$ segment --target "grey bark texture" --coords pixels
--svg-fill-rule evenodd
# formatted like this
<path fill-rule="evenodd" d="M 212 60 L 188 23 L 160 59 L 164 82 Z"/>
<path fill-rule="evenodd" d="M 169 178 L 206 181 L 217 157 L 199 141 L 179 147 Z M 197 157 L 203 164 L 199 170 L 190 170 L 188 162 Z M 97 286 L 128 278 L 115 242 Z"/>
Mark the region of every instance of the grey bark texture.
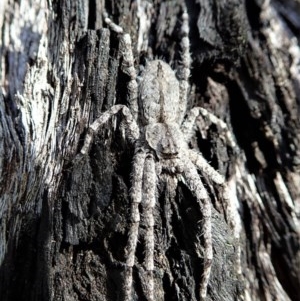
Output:
<path fill-rule="evenodd" d="M 107 123 L 95 138 L 88 156 L 78 157 L 88 127 L 101 113 L 116 103 L 126 104 L 126 88 L 127 76 L 120 71 L 119 36 L 105 28 L 101 15 L 105 9 L 115 22 L 131 35 L 137 70 L 147 59 L 160 58 L 175 68 L 180 65 L 179 32 L 182 1 L 101 1 L 3 0 L 0 9 L 0 118 L 0 301 L 23 300 L 122 300 L 125 254 L 129 223 L 132 147 L 123 139 L 119 118 Z M 193 144 L 215 168 L 225 175 L 239 208 L 241 223 L 241 238 L 237 241 L 225 219 L 218 189 L 202 174 L 203 180 L 211 197 L 213 208 L 213 238 L 214 256 L 207 300 L 300 300 L 300 251 L 299 247 L 300 191 L 300 95 L 300 0 L 281 1 L 277 0 L 185 0 L 189 16 L 192 63 L 190 82 L 191 88 L 188 107 L 202 106 L 225 121 L 233 133 L 240 150 L 238 154 L 232 152 L 219 137 L 218 129 L 213 126 L 197 136 Z M 203 265 L 199 224 L 201 212 L 191 192 L 183 185 L 179 185 L 174 203 L 162 187 L 158 194 L 155 234 L 155 282 L 156 300 L 199 300 L 198 287 Z M 144 251 L 142 242 L 138 247 L 134 272 L 134 300 L 145 300 L 142 266 Z M 149 22 L 149 30 L 140 29 L 144 22 Z M 140 235 L 142 240 L 144 227 L 141 223 Z M 240 262 L 237 253 L 239 245 L 241 249 Z"/>

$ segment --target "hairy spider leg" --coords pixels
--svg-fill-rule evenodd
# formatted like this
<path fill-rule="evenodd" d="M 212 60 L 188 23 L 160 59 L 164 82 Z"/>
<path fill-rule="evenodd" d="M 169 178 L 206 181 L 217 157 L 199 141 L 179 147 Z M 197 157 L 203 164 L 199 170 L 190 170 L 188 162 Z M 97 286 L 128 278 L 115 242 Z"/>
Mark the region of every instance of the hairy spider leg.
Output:
<path fill-rule="evenodd" d="M 189 157 L 190 159 L 200 171 L 204 172 L 211 180 L 222 187 L 223 191 L 223 200 L 225 204 L 226 215 L 229 223 L 231 227 L 235 228 L 236 227 L 235 222 L 235 218 L 233 213 L 234 211 L 233 207 L 234 207 L 231 201 L 228 191 L 229 190 L 224 177 L 210 165 L 207 161 L 202 155 L 197 152 L 193 150 L 189 150 Z"/>
<path fill-rule="evenodd" d="M 121 112 L 124 118 L 124 123 L 126 131 L 127 137 L 132 141 L 136 141 L 139 137 L 139 128 L 130 111 L 125 105 L 115 105 L 105 112 L 90 125 L 87 132 L 83 146 L 81 150 L 81 154 L 85 155 L 89 150 L 94 134 L 98 132 L 99 128 L 105 123 L 113 116 L 117 114 L 119 112 Z"/>
<path fill-rule="evenodd" d="M 239 232 L 238 227 L 238 215 L 236 206 L 233 204 L 229 195 L 229 189 L 224 179 L 217 171 L 212 168 L 202 155 L 200 155 L 196 152 L 191 150 L 189 153 L 192 161 L 199 169 L 208 174 L 211 179 L 216 183 L 222 186 L 223 190 L 223 199 L 225 206 L 227 220 L 232 228 L 234 229 L 235 234 Z M 209 112 L 205 109 L 200 107 L 195 107 L 189 113 L 181 127 L 183 133 L 186 141 L 190 140 L 193 134 L 193 127 L 199 115 L 200 115 L 208 119 L 212 123 L 219 127 L 225 134 L 225 138 L 227 143 L 234 151 L 238 152 L 238 148 L 232 135 L 225 122 L 218 118 L 213 114 Z"/>
<path fill-rule="evenodd" d="M 194 150 L 190 149 L 188 151 L 190 160 L 192 161 L 197 168 L 207 174 L 210 179 L 217 184 L 222 185 L 224 185 L 225 181 L 224 177 L 210 165 L 204 157 L 199 153 Z"/>
<path fill-rule="evenodd" d="M 167 198 L 168 196 L 171 201 L 174 201 L 176 196 L 176 191 L 178 184 L 178 178 L 175 176 L 167 174 L 163 174 L 165 175 L 161 177 L 162 179 L 162 181 L 164 181 L 166 185 L 166 193 L 165 191 Z"/>
<path fill-rule="evenodd" d="M 119 49 L 122 61 L 121 64 L 121 69 L 124 74 L 128 75 L 130 80 L 127 85 L 128 92 L 127 101 L 129 107 L 134 119 L 137 120 L 138 116 L 138 91 L 137 76 L 136 71 L 134 65 L 134 59 L 132 49 L 132 44 L 130 35 L 126 33 L 123 33 L 123 28 L 116 24 L 109 18 L 107 13 L 105 11 L 104 16 L 104 22 L 108 25 L 110 29 L 117 33 L 122 35 L 120 39 L 120 44 Z"/>
<path fill-rule="evenodd" d="M 200 107 L 194 107 L 189 113 L 182 125 L 181 128 L 182 131 L 186 140 L 187 141 L 191 141 L 190 140 L 193 135 L 193 127 L 196 122 L 197 119 L 200 115 L 207 119 L 212 123 L 219 127 L 224 132 L 226 141 L 229 146 L 234 150 L 237 150 L 237 146 L 233 137 L 226 123 L 204 108 Z"/>
<path fill-rule="evenodd" d="M 144 215 L 146 231 L 145 236 L 145 266 L 147 277 L 147 284 L 146 282 L 148 301 L 154 301 L 154 282 L 153 278 L 154 264 L 154 215 L 153 211 L 156 203 L 156 187 L 157 183 L 155 165 L 154 159 L 152 155 L 148 155 L 145 162 L 144 176 L 143 197 L 142 204 L 144 211 Z"/>
<path fill-rule="evenodd" d="M 105 13 L 104 11 L 103 15 L 103 19 L 105 23 L 109 26 L 111 30 L 116 31 L 114 32 L 122 34 L 123 32 L 123 28 L 113 22 L 109 17 L 106 11 Z"/>
<path fill-rule="evenodd" d="M 138 116 L 138 89 L 137 76 L 136 71 L 134 65 L 134 59 L 132 51 L 132 45 L 131 38 L 129 34 L 124 34 L 121 38 L 120 42 L 121 50 L 121 54 L 123 59 L 121 65 L 121 71 L 128 75 L 130 79 L 127 85 L 128 93 L 128 97 L 127 102 L 134 119 L 137 120 Z"/>
<path fill-rule="evenodd" d="M 184 158 L 184 166 L 183 175 L 186 182 L 190 189 L 196 197 L 200 207 L 202 214 L 203 218 L 202 225 L 204 248 L 204 266 L 202 275 L 199 287 L 199 294 L 201 300 L 205 300 L 207 293 L 207 288 L 209 280 L 210 275 L 213 256 L 212 243 L 211 215 L 211 207 L 210 200 L 208 196 L 207 192 L 199 176 L 196 168 L 188 158 Z"/>
<path fill-rule="evenodd" d="M 237 206 L 232 199 L 229 192 L 230 190 L 226 182 L 224 177 L 212 167 L 202 155 L 197 152 L 193 150 L 189 150 L 189 157 L 190 159 L 200 171 L 202 171 L 214 182 L 222 187 L 223 193 L 222 191 L 224 206 L 225 206 L 226 218 L 228 223 L 234 232 L 234 236 L 239 239 L 240 235 L 240 219 Z M 237 252 L 237 260 L 240 261 L 240 254 L 241 250 L 239 245 Z"/>
<path fill-rule="evenodd" d="M 129 231 L 128 240 L 126 248 L 126 271 L 124 287 L 124 301 L 132 301 L 132 286 L 133 282 L 132 269 L 134 265 L 135 261 L 135 255 L 138 237 L 140 219 L 140 215 L 139 206 L 142 201 L 143 185 L 144 166 L 146 157 L 146 152 L 142 149 L 138 149 L 135 154 L 133 159 L 132 182 L 131 180 L 132 185 L 130 195 L 131 193 L 131 225 Z"/>
<path fill-rule="evenodd" d="M 144 187 L 145 185 L 144 198 L 145 218 L 147 229 L 145 240 L 146 247 L 145 245 L 146 252 L 145 261 L 146 270 L 149 276 L 147 285 L 148 295 L 150 300 L 154 300 L 154 285 L 153 281 L 154 259 L 154 227 L 153 208 L 155 204 L 155 191 L 156 183 L 155 164 L 153 158 L 147 158 L 145 168 Z M 139 223 L 140 219 L 139 212 L 139 205 L 141 201 L 141 197 L 140 195 L 143 183 L 143 169 L 145 158 L 145 153 L 141 154 L 137 153 L 134 159 L 134 167 L 133 174 L 135 177 L 132 182 L 133 184 L 131 195 L 132 199 L 132 214 L 131 212 L 132 225 L 130 229 L 127 250 L 127 254 L 128 256 L 126 262 L 128 269 L 125 281 L 125 300 L 131 300 L 132 291 L 132 268 L 134 265 L 134 261 L 137 243 Z M 121 67 L 122 72 L 128 75 L 130 79 L 127 85 L 128 92 L 128 105 L 132 115 L 136 121 L 138 118 L 138 88 L 136 71 L 134 67 L 134 60 L 132 50 L 132 44 L 130 34 L 123 34 L 120 40 L 120 51 L 122 60 Z M 104 20 L 111 29 L 118 33 L 123 33 L 123 29 L 111 21 L 106 14 Z"/>
<path fill-rule="evenodd" d="M 180 74 L 181 76 L 179 83 L 180 93 L 180 101 L 178 111 L 178 116 L 177 118 L 178 124 L 181 124 L 184 118 L 186 112 L 187 102 L 189 90 L 189 80 L 191 65 L 190 45 L 189 34 L 189 20 L 187 11 L 184 5 L 182 19 L 181 33 L 182 37 L 180 45 L 181 45 L 181 61 L 182 65 Z"/>

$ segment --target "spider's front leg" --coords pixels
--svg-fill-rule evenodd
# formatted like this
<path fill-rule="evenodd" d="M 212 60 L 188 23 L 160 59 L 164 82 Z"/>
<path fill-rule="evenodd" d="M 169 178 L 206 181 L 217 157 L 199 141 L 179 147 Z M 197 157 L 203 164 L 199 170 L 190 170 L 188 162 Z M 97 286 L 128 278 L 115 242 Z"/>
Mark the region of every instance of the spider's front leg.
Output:
<path fill-rule="evenodd" d="M 124 284 L 124 300 L 128 301 L 132 300 L 132 288 L 133 282 L 132 269 L 134 265 L 135 261 L 135 256 L 138 238 L 138 233 L 140 218 L 139 206 L 142 201 L 143 194 L 143 181 L 144 169 L 146 154 L 143 149 L 137 149 L 133 161 L 133 168 L 131 178 L 132 178 L 131 183 L 132 183 L 131 192 L 131 225 L 129 230 L 128 241 L 126 249 L 126 272 Z"/>
<path fill-rule="evenodd" d="M 154 159 L 152 155 L 148 155 L 145 162 L 144 176 L 143 187 L 143 199 L 142 203 L 144 210 L 144 214 L 146 230 L 145 237 L 145 266 L 147 278 L 146 281 L 146 286 L 147 300 L 154 301 L 154 282 L 153 278 L 154 264 L 154 248 L 155 244 L 154 239 L 154 216 L 153 211 L 155 206 L 156 200 L 156 187 L 157 181 L 155 165 Z"/>
<path fill-rule="evenodd" d="M 239 224 L 240 224 L 236 206 L 231 199 L 230 195 L 230 191 L 224 177 L 217 172 L 205 159 L 202 155 L 192 150 L 189 151 L 189 156 L 192 162 L 196 165 L 198 169 L 206 173 L 211 180 L 222 187 L 223 193 L 223 199 L 225 204 L 226 216 L 229 223 L 234 230 L 235 236 L 238 237 L 239 235 Z M 201 116 L 207 119 L 218 127 L 223 131 L 227 144 L 238 154 L 238 147 L 235 141 L 233 136 L 225 122 L 220 119 L 213 114 L 209 112 L 205 109 L 201 107 L 194 107 L 190 112 L 183 123 L 181 127 L 184 136 L 186 141 L 190 141 L 193 134 L 193 127 L 198 117 Z"/>
<path fill-rule="evenodd" d="M 201 154 L 193 150 L 189 150 L 189 158 L 198 169 L 207 175 L 209 179 L 210 179 L 215 183 L 221 186 L 223 191 L 223 200 L 225 204 L 226 216 L 228 222 L 233 229 L 236 236 L 238 236 L 239 228 L 239 219 L 237 210 L 230 197 L 229 188 L 223 176 L 211 166 Z"/>
<path fill-rule="evenodd" d="M 195 195 L 200 206 L 201 211 L 203 218 L 202 229 L 203 233 L 204 249 L 204 268 L 200 284 L 199 293 L 201 300 L 205 300 L 207 293 L 207 289 L 211 270 L 211 266 L 213 257 L 212 241 L 211 218 L 211 207 L 210 200 L 208 196 L 207 192 L 198 174 L 197 170 L 191 161 L 186 157 L 182 165 L 184 166 L 183 175 L 190 189 Z"/>
<path fill-rule="evenodd" d="M 156 177 L 155 164 L 153 156 L 148 154 L 142 149 L 138 149 L 134 157 L 132 176 L 131 201 L 131 223 L 126 251 L 126 274 L 124 286 L 124 299 L 127 301 L 132 301 L 132 295 L 133 279 L 132 270 L 135 263 L 135 257 L 139 233 L 140 217 L 139 205 L 142 204 L 144 211 L 144 216 L 146 229 L 145 238 L 145 265 L 146 275 L 145 279 L 146 295 L 148 301 L 154 301 L 154 283 L 153 279 L 154 261 L 154 222 L 153 211 L 156 200 Z"/>

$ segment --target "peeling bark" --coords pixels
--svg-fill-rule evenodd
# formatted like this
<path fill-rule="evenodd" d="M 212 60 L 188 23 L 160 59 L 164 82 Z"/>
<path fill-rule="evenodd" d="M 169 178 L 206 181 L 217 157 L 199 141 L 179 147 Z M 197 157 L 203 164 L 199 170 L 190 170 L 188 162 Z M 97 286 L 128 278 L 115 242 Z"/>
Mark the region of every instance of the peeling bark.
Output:
<path fill-rule="evenodd" d="M 122 300 L 122 285 L 129 220 L 130 201 L 129 197 L 132 148 L 123 138 L 119 119 L 109 122 L 96 137 L 88 156 L 78 157 L 88 126 L 104 111 L 116 103 L 126 104 L 126 88 L 127 76 L 120 71 L 119 36 L 103 27 L 102 13 L 105 9 L 132 37 L 137 68 L 148 59 L 160 57 L 174 68 L 180 67 L 179 54 L 180 1 L 68 1 L 21 1 L 4 0 L 0 9 L 0 79 L 1 83 L 0 108 L 0 300 Z M 299 117 L 300 65 L 299 31 L 300 27 L 300 5 L 298 0 L 281 1 L 235 0 L 226 1 L 196 0 L 186 1 L 190 22 L 191 53 L 193 61 L 189 107 L 200 105 L 212 112 L 226 122 L 234 135 L 240 151 L 234 154 L 220 138 L 217 128 L 211 127 L 199 134 L 193 143 L 213 166 L 226 176 L 234 199 L 238 205 L 241 222 L 241 236 L 238 240 L 227 223 L 218 188 L 202 175 L 213 204 L 213 225 L 214 259 L 208 291 L 208 300 L 299 300 L 300 270 L 299 226 L 300 208 L 300 121 Z M 199 300 L 198 289 L 203 264 L 199 221 L 202 215 L 192 194 L 183 184 L 177 188 L 175 202 L 162 187 L 156 210 L 155 282 L 156 300 Z M 144 300 L 142 264 L 143 248 L 139 246 L 134 272 L 136 300 Z M 237 251 L 241 247 L 240 261 Z"/>

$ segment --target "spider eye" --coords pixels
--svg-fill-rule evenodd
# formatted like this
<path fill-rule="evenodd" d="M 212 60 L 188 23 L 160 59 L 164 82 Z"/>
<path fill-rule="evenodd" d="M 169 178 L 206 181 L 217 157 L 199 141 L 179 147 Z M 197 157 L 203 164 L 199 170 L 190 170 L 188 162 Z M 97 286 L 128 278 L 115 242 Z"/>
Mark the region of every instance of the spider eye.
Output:
<path fill-rule="evenodd" d="M 145 138 L 149 145 L 156 153 L 159 157 L 172 158 L 177 156 L 179 152 L 179 148 L 176 141 L 175 136 L 176 129 L 169 125 L 162 123 L 157 123 L 155 124 L 147 125 L 145 133 Z"/>
<path fill-rule="evenodd" d="M 169 156 L 174 156 L 178 155 L 178 148 L 174 139 L 169 135 L 166 136 L 166 137 L 161 140 L 161 150 L 164 155 Z"/>

